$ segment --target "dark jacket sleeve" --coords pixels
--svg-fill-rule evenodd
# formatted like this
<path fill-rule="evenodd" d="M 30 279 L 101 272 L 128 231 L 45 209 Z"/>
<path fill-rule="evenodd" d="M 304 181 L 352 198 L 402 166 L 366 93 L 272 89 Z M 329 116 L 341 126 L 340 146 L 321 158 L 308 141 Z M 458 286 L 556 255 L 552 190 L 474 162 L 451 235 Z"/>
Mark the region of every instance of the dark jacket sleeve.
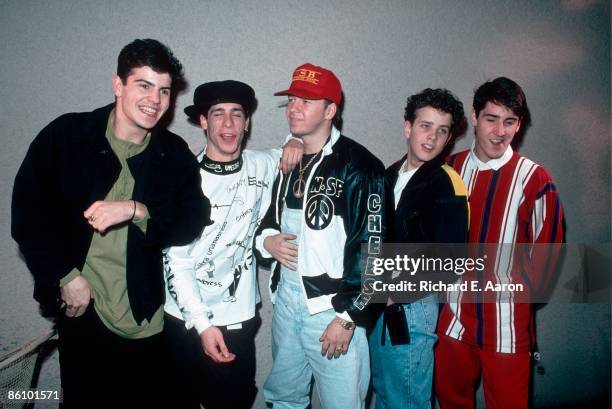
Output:
<path fill-rule="evenodd" d="M 55 165 L 54 140 L 59 127 L 60 118 L 45 127 L 32 142 L 16 176 L 13 189 L 11 209 L 11 234 L 19 246 L 20 251 L 34 279 L 34 296 L 40 304 L 42 315 L 51 316 L 57 312 L 59 296 L 59 280 L 70 272 L 75 267 L 70 255 L 68 239 L 64 233 L 67 209 L 59 205 L 61 201 L 55 188 L 54 180 L 57 169 Z"/>
<path fill-rule="evenodd" d="M 60 279 L 71 271 L 73 266 L 68 257 L 68 244 L 62 232 L 65 210 L 58 206 L 59 199 L 55 190 L 53 181 L 56 171 L 53 141 L 57 128 L 57 119 L 43 129 L 31 144 L 24 160 L 16 176 L 13 190 L 12 201 L 11 230 L 12 236 L 17 242 L 25 260 L 36 281 L 48 285 L 57 285 Z"/>
<path fill-rule="evenodd" d="M 368 298 L 360 293 L 362 277 L 362 257 L 365 262 L 368 256 L 378 256 L 377 250 L 383 242 L 385 226 L 384 221 L 384 167 L 380 161 L 373 157 L 366 163 L 355 163 L 350 174 L 345 181 L 345 228 L 347 236 L 344 251 L 344 272 L 338 292 L 332 299 L 332 304 L 336 312 L 347 312 L 358 325 L 369 325 L 372 317 L 371 310 L 364 301 Z"/>
<path fill-rule="evenodd" d="M 154 245 L 162 247 L 187 245 L 200 236 L 205 226 L 212 224 L 210 217 L 210 201 L 204 196 L 201 186 L 201 178 L 197 161 L 195 157 L 188 148 L 185 142 L 181 140 L 176 143 L 175 149 L 171 152 L 173 156 L 171 168 L 164 168 L 163 174 L 158 175 L 159 179 L 151 178 L 151 183 L 164 183 L 158 179 L 171 180 L 173 195 L 164 195 L 161 201 L 152 196 L 144 199 L 150 218 L 147 225 L 145 241 L 145 245 Z"/>

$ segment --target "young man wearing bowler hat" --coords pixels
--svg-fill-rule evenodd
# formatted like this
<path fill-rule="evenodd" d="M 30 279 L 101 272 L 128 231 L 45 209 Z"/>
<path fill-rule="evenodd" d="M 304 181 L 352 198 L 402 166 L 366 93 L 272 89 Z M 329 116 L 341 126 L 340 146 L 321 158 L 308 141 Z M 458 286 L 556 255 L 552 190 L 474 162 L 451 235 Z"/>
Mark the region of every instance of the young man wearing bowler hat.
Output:
<path fill-rule="evenodd" d="M 255 93 L 249 85 L 238 81 L 228 80 L 201 84 L 194 92 L 194 104 L 184 109 L 190 121 L 202 126 L 207 142 L 205 150 L 198 156 L 203 192 L 211 200 L 213 224 L 205 229 L 202 236 L 189 245 L 169 248 L 164 259 L 167 285 L 166 310 L 166 332 L 173 364 L 168 373 L 173 389 L 171 393 L 177 408 L 199 408 L 202 403 L 207 409 L 222 408 L 250 408 L 257 394 L 255 382 L 255 335 L 261 321 L 256 312 L 256 304 L 260 302 L 256 278 L 256 263 L 252 253 L 252 238 L 269 205 L 272 186 L 279 164 L 280 150 L 253 151 L 243 148 L 252 113 L 256 107 Z M 285 147 L 283 164 L 290 168 L 298 162 L 303 150 L 301 142 L 289 141 Z"/>
<path fill-rule="evenodd" d="M 290 88 L 275 95 L 288 95 L 286 114 L 292 136 L 301 138 L 304 143 L 305 154 L 299 166 L 289 175 L 278 174 L 274 183 L 272 203 L 256 235 L 255 252 L 263 259 L 274 260 L 270 282 L 271 298 L 275 302 L 272 329 L 273 367 L 264 387 L 264 398 L 276 408 L 303 408 L 308 406 L 311 382 L 313 375 L 322 404 L 326 409 L 343 408 L 363 408 L 370 378 L 369 355 L 365 331 L 368 309 L 360 293 L 362 244 L 367 244 L 368 250 L 374 250 L 380 245 L 382 232 L 383 186 L 384 168 L 382 163 L 364 147 L 341 134 L 332 123 L 342 101 L 341 85 L 335 74 L 328 69 L 305 63 L 295 70 Z"/>

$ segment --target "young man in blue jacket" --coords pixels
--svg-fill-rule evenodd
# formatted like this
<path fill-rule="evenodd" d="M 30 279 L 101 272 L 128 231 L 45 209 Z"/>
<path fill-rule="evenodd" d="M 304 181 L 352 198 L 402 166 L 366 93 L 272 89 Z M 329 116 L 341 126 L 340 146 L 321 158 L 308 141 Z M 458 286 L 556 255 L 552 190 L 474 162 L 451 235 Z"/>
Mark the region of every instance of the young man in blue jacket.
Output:
<path fill-rule="evenodd" d="M 200 177 L 195 157 L 180 137 L 157 125 L 170 106 L 172 93 L 182 81 L 182 66 L 167 47 L 155 39 L 134 40 L 123 48 L 118 57 L 117 73 L 112 80 L 115 102 L 91 112 L 65 114 L 54 120 L 42 130 L 32 143 L 16 177 L 12 205 L 12 235 L 17 242 L 35 281 L 35 298 L 40 302 L 44 315 L 55 315 L 59 335 L 60 370 L 64 407 L 129 407 L 131 401 L 150 408 L 160 405 L 163 392 L 162 384 L 164 351 L 162 339 L 164 293 L 161 250 L 167 246 L 186 244 L 198 236 L 209 221 L 210 205 L 200 189 Z"/>
<path fill-rule="evenodd" d="M 460 132 L 465 120 L 462 103 L 446 89 L 426 89 L 408 98 L 404 118 L 404 135 L 407 140 L 408 149 L 406 155 L 386 170 L 387 212 L 387 243 L 463 243 L 467 240 L 468 220 L 469 214 L 466 188 L 458 174 L 444 162 L 443 151 Z M 392 296 L 370 335 L 370 347 L 373 384 L 376 395 L 376 409 L 423 408 L 431 409 L 433 369 L 433 348 L 437 338 L 435 333 L 438 311 L 438 302 L 436 295 L 421 293 L 414 301 L 407 303 L 394 302 Z M 418 280 L 427 278 L 426 272 L 418 271 L 414 277 Z"/>

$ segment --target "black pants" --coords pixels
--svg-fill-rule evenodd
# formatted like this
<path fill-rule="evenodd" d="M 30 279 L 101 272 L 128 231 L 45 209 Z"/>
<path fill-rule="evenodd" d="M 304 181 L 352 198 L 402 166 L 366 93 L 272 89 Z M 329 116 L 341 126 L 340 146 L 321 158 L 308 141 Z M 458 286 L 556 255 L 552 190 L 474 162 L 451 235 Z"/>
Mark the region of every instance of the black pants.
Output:
<path fill-rule="evenodd" d="M 204 353 L 199 336 L 195 329 L 187 330 L 183 321 L 166 314 L 164 331 L 169 349 L 168 356 L 172 359 L 165 378 L 171 381 L 171 393 L 170 407 L 180 409 L 200 409 L 200 402 L 207 409 L 227 408 L 238 409 L 250 409 L 258 392 L 255 383 L 255 335 L 261 323 L 258 316 L 243 323 L 243 328 L 229 331 L 224 327 L 217 327 L 222 331 L 225 342 L 230 352 L 235 354 L 236 358 L 230 363 L 216 363 Z"/>
<path fill-rule="evenodd" d="M 108 330 L 98 317 L 92 302 L 83 316 L 75 318 L 68 318 L 63 315 L 58 319 L 57 326 L 59 337 L 58 347 L 59 351 L 61 381 L 63 392 L 63 408 L 117 408 L 140 407 L 155 408 L 168 407 L 162 399 L 166 395 L 163 389 L 164 349 L 163 334 L 158 334 L 147 338 L 134 340 L 121 337 Z"/>

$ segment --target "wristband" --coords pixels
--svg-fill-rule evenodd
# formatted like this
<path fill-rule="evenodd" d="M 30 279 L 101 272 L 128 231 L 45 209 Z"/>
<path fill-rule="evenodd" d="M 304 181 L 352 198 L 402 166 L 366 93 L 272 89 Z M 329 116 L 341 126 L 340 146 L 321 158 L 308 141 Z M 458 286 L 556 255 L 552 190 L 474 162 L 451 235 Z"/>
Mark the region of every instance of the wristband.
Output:
<path fill-rule="evenodd" d="M 135 216 L 136 208 L 136 204 L 135 200 L 131 199 L 133 203 L 133 212 L 131 217 L 130 220 L 133 221 Z"/>

